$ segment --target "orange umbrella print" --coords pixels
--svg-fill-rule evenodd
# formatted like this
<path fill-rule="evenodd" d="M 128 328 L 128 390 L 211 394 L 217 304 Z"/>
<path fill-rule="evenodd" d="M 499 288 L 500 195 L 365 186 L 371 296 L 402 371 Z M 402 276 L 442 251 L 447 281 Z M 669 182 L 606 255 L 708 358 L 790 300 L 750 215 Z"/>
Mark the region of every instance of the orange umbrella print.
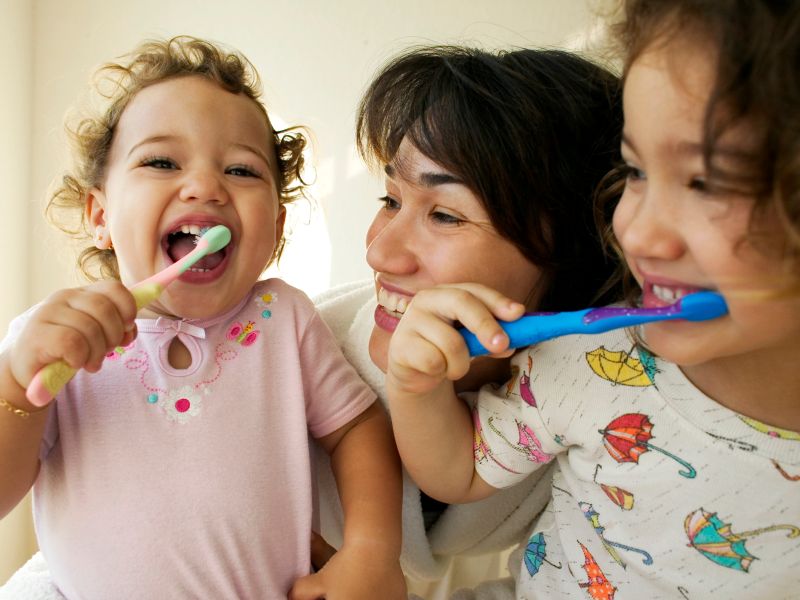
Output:
<path fill-rule="evenodd" d="M 586 588 L 590 596 L 596 600 L 612 600 L 617 589 L 609 582 L 592 555 L 582 543 L 578 542 L 583 552 L 585 558 L 585 562 L 583 566 L 588 576 L 588 582 L 579 583 L 579 587 Z"/>

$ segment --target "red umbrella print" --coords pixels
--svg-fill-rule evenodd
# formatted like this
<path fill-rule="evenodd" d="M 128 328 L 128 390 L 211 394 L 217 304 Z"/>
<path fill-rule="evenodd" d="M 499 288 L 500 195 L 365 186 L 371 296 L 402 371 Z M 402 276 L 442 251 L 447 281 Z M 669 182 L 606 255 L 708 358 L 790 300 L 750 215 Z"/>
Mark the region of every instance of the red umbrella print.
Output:
<path fill-rule="evenodd" d="M 604 429 L 599 431 L 604 437 L 604 446 L 611 456 L 619 463 L 628 462 L 638 463 L 640 456 L 649 450 L 654 450 L 667 456 L 684 466 L 687 470 L 680 470 L 679 474 L 687 478 L 692 478 L 696 477 L 696 471 L 690 464 L 665 450 L 649 443 L 653 426 L 647 415 L 639 413 L 628 413 L 614 419 Z"/>
<path fill-rule="evenodd" d="M 530 379 L 529 375 L 532 370 L 532 358 L 529 354 L 528 359 L 528 370 L 526 373 L 524 370 L 520 378 L 520 383 L 519 387 L 520 395 L 527 404 L 532 407 L 537 407 L 537 403 L 530 387 Z"/>
<path fill-rule="evenodd" d="M 596 600 L 613 600 L 616 589 L 607 579 L 592 555 L 582 543 L 578 542 L 585 556 L 585 562 L 583 567 L 586 571 L 589 581 L 583 583 L 579 583 L 579 587 L 586 588 L 591 597 Z"/>

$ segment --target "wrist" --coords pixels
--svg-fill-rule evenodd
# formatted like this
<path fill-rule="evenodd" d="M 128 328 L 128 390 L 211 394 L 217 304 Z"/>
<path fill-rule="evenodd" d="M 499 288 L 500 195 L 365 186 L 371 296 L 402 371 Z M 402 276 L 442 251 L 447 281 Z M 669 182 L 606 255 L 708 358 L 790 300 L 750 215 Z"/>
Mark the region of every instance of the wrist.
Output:
<path fill-rule="evenodd" d="M 24 415 L 20 413 L 32 414 L 43 411 L 46 407 L 35 406 L 29 402 L 26 396 L 26 389 L 21 385 L 12 372 L 7 354 L 4 354 L 0 356 L 0 398 L 3 402 L 0 403 L 0 407 L 4 408 L 20 416 Z"/>
<path fill-rule="evenodd" d="M 389 539 L 395 536 L 380 536 L 375 534 L 367 536 L 345 536 L 340 552 L 345 552 L 348 554 L 356 554 L 370 557 L 370 560 L 375 560 L 394 561 L 399 560 L 401 549 L 400 539 Z"/>

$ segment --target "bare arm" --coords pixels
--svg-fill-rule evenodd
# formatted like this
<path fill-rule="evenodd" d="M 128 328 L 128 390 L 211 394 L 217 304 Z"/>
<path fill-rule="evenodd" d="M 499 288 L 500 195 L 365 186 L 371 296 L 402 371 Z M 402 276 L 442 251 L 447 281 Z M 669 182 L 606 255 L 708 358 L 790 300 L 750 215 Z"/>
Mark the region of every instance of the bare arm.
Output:
<path fill-rule="evenodd" d="M 46 422 L 49 407 L 43 410 L 29 404 L 25 397 L 25 391 L 16 381 L 11 373 L 8 352 L 4 352 L 0 357 L 0 398 L 20 409 L 30 413 L 26 418 L 14 413 L 6 407 L 0 407 L 0 471 L 3 483 L 0 487 L 0 518 L 5 517 L 24 497 L 33 485 L 39 469 L 38 453 Z"/>
<path fill-rule="evenodd" d="M 400 463 L 387 416 L 380 404 L 376 402 L 348 425 L 319 440 L 321 444 L 331 456 L 331 463 L 341 499 L 345 519 L 344 530 L 344 546 L 367 544 L 377 553 L 395 559 L 399 557 L 401 541 L 401 523 L 402 481 Z"/>
<path fill-rule="evenodd" d="M 331 462 L 344 513 L 344 538 L 342 548 L 330 559 L 319 573 L 298 580 L 289 596 L 290 600 L 308 600 L 324 597 L 330 600 L 374 599 L 376 589 L 381 589 L 381 598 L 392 600 L 406 599 L 405 582 L 399 564 L 402 530 L 401 517 L 402 495 L 402 479 L 400 462 L 387 416 L 382 406 L 376 401 L 372 406 L 342 428 L 318 440 L 331 457 Z"/>
<path fill-rule="evenodd" d="M 468 370 L 470 361 L 465 343 L 452 324 L 456 320 L 475 333 L 484 346 L 499 356 L 505 354 L 509 339 L 497 323 L 496 318 L 511 320 L 520 316 L 525 307 L 484 286 L 471 284 L 433 288 L 417 294 L 394 333 L 390 344 L 387 377 L 387 391 L 392 414 L 392 425 L 400 454 L 409 473 L 421 489 L 433 497 L 449 503 L 463 503 L 487 497 L 496 491 L 475 473 L 473 452 L 474 428 L 468 406 L 456 396 L 452 382 L 464 376 Z"/>
<path fill-rule="evenodd" d="M 6 408 L 0 407 L 0 484 L 0 517 L 5 516 L 27 493 L 35 481 L 39 467 L 38 455 L 49 409 L 42 410 L 29 404 L 25 396 L 25 388 L 37 371 L 47 364 L 61 359 L 76 369 L 83 368 L 93 372 L 99 369 L 107 352 L 117 345 L 130 343 L 135 337 L 134 321 L 136 310 L 133 297 L 118 281 L 104 281 L 86 287 L 59 291 L 50 296 L 31 316 L 15 342 L 0 355 L 0 398 L 31 415 L 25 419 Z"/>

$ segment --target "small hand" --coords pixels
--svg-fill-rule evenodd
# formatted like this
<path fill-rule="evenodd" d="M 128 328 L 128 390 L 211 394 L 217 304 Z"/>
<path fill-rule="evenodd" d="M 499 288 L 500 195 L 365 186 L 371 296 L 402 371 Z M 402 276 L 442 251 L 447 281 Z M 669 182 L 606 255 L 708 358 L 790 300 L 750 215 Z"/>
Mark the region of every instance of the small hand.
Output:
<path fill-rule="evenodd" d="M 322 536 L 315 532 L 312 532 L 311 539 L 311 561 L 312 565 L 316 571 L 320 571 L 336 553 L 336 549 L 325 540 Z"/>
<path fill-rule="evenodd" d="M 394 389 L 415 394 L 424 394 L 434 389 L 445 380 L 456 381 L 469 371 L 470 357 L 464 340 L 453 325 L 457 321 L 474 333 L 482 344 L 496 357 L 508 356 L 508 338 L 496 319 L 515 320 L 523 314 L 524 306 L 483 285 L 477 284 L 454 284 L 431 288 L 417 293 L 405 313 L 391 339 L 387 375 Z"/>
<path fill-rule="evenodd" d="M 315 600 L 323 598 L 327 600 L 374 600 L 378 598 L 389 600 L 407 600 L 407 591 L 404 577 L 397 559 L 380 559 L 381 552 L 375 552 L 375 545 L 355 546 L 351 548 L 345 547 L 337 553 L 320 538 L 321 542 L 317 544 L 317 553 L 314 549 L 314 542 L 312 538 L 312 555 L 324 559 L 324 565 L 319 572 L 302 577 L 296 581 L 288 596 L 288 600 Z"/>
<path fill-rule="evenodd" d="M 9 365 L 13 376 L 24 388 L 41 368 L 51 363 L 62 360 L 74 368 L 95 372 L 99 370 L 107 353 L 116 346 L 129 344 L 136 336 L 134 321 L 136 314 L 135 301 L 129 291 L 118 281 L 106 280 L 88 286 L 57 291 L 47 298 L 35 311 L 25 326 L 11 350 Z"/>

